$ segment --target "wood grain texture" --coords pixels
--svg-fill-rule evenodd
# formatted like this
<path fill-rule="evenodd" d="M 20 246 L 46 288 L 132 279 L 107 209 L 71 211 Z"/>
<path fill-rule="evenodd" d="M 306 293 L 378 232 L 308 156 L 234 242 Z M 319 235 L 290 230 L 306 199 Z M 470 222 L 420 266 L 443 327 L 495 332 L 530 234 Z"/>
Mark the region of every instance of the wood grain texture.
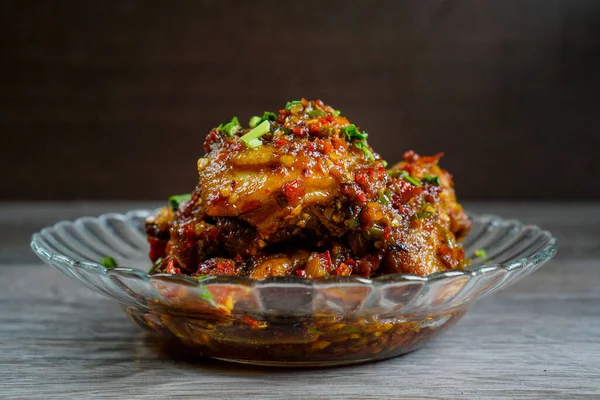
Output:
<path fill-rule="evenodd" d="M 36 399 L 61 398 L 151 398 L 180 397 L 245 399 L 402 398 L 427 399 L 599 399 L 600 392 L 600 204 L 547 204 L 471 203 L 468 210 L 493 213 L 536 223 L 552 231 L 561 240 L 558 256 L 534 274 L 504 291 L 482 300 L 454 327 L 436 341 L 415 353 L 382 362 L 339 368 L 317 369 L 284 369 L 249 367 L 171 354 L 152 337 L 140 332 L 119 309 L 115 302 L 94 293 L 38 262 L 25 262 L 19 257 L 0 261 L 0 397 Z M 5 256 L 16 243 L 6 240 L 13 235 L 20 237 L 38 227 L 39 223 L 114 210 L 120 211 L 149 204 L 121 203 L 54 204 L 0 205 L 0 249 Z"/>
<path fill-rule="evenodd" d="M 235 114 L 245 121 L 252 115 L 277 108 L 290 99 L 319 97 L 338 108 L 371 134 L 368 141 L 389 161 L 396 161 L 409 148 L 421 153 L 447 152 L 442 164 L 455 174 L 461 197 L 473 199 L 600 199 L 600 163 L 596 162 L 600 127 L 600 2 L 593 0 L 467 0 L 461 1 L 361 0 L 246 1 L 222 0 L 151 2 L 139 0 L 99 0 L 73 1 L 7 0 L 0 2 L 0 130 L 4 144 L 0 148 L 0 179 L 3 183 L 1 199 L 158 199 L 190 189 L 196 183 L 195 168 L 206 132 Z"/>

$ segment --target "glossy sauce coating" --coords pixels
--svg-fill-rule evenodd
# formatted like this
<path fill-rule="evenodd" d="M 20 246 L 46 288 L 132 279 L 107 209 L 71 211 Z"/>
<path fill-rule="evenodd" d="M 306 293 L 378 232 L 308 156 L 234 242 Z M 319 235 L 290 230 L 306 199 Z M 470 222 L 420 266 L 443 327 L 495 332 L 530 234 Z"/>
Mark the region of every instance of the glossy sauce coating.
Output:
<path fill-rule="evenodd" d="M 455 197 L 451 175 L 437 166 L 441 155 L 422 157 L 411 151 L 406 153 L 403 160 L 386 171 L 385 161 L 368 146 L 366 135 L 335 110 L 318 101 L 303 100 L 289 104 L 277 114 L 265 115 L 257 129 L 243 128 L 235 122 L 211 130 L 205 141 L 206 155 L 198 160 L 199 181 L 190 199 L 175 210 L 164 209 L 146 223 L 155 272 L 180 273 L 195 275 L 240 275 L 258 279 L 274 276 L 296 275 L 312 279 L 332 275 L 358 275 L 368 277 L 401 272 L 424 276 L 439 271 L 462 268 L 465 264 L 463 249 L 458 242 L 469 230 L 470 222 Z M 266 126 L 265 133 L 252 141 L 248 139 Z"/>

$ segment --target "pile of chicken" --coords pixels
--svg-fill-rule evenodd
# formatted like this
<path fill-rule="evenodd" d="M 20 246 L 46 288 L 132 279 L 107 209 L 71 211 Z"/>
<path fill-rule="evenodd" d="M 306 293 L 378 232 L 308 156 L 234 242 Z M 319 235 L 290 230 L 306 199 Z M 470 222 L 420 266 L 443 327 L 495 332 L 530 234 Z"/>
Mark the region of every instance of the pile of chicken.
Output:
<path fill-rule="evenodd" d="M 387 164 L 367 143 L 367 135 L 337 111 L 319 100 L 302 100 L 288 103 L 278 114 L 267 112 L 251 119 L 248 128 L 242 127 L 236 118 L 211 130 L 204 143 L 206 155 L 198 160 L 199 183 L 191 194 L 171 197 L 170 206 L 160 210 L 146 222 L 146 230 L 151 247 L 150 257 L 154 263 L 153 273 L 185 274 L 194 276 L 217 275 L 238 275 L 258 279 L 277 276 L 295 276 L 318 278 L 332 275 L 373 277 L 393 273 L 406 273 L 424 276 L 438 271 L 463 268 L 466 263 L 463 249 L 459 242 L 469 231 L 470 221 L 456 200 L 451 175 L 437 165 L 442 154 L 423 158 L 411 151 L 404 154 L 404 160 L 386 170 Z"/>

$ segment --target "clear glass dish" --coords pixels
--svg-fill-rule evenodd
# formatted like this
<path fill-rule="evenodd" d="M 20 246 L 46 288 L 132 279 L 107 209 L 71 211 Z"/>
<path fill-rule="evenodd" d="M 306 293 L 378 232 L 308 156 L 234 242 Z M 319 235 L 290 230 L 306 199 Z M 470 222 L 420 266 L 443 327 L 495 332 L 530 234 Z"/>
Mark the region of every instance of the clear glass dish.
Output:
<path fill-rule="evenodd" d="M 465 271 L 452 270 L 423 277 L 401 274 L 387 275 L 372 279 L 354 277 L 308 280 L 298 277 L 274 278 L 256 281 L 241 277 L 210 277 L 198 281 L 191 277 L 179 275 L 147 275 L 150 265 L 143 223 L 153 210 L 137 210 L 122 214 L 110 214 L 60 222 L 33 235 L 30 247 L 43 261 L 97 292 L 117 300 L 130 318 L 143 328 L 180 343 L 185 351 L 195 351 L 203 356 L 251 364 L 283 366 L 318 366 L 348 364 L 389 358 L 415 350 L 459 320 L 477 299 L 505 288 L 536 270 L 557 252 L 557 241 L 550 233 L 537 227 L 488 215 L 470 215 L 474 225 L 464 244 L 467 256 L 474 261 Z M 120 267 L 107 269 L 97 262 L 107 256 L 114 257 Z M 476 249 L 486 250 L 486 259 L 475 258 Z"/>

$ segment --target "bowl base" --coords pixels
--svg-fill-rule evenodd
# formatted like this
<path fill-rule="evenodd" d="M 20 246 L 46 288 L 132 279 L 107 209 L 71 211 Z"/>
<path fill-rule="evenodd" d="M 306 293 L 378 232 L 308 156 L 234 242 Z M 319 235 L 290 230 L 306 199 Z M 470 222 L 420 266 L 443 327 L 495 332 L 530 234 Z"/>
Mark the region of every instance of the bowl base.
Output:
<path fill-rule="evenodd" d="M 386 359 L 393 358 L 407 353 L 403 354 L 396 355 L 385 358 L 369 358 L 349 360 L 344 360 L 338 361 L 334 360 L 326 361 L 284 361 L 286 360 L 274 361 L 251 360 L 217 357 L 210 357 L 213 359 L 223 361 L 247 365 L 251 365 L 267 367 L 277 367 L 300 368 L 311 368 L 330 367 L 334 367 L 368 363 L 382 361 Z M 408 353 L 417 349 L 406 352 Z"/>
<path fill-rule="evenodd" d="M 157 333 L 185 353 L 228 362 L 269 367 L 329 367 L 364 363 L 396 357 L 418 349 L 457 322 L 467 312 L 467 307 L 408 321 L 397 317 L 360 316 L 343 317 L 314 315 L 308 322 L 291 324 L 287 321 L 270 320 L 257 327 L 245 324 L 243 319 L 234 324 L 230 321 L 217 325 L 215 321 L 181 316 L 151 313 L 123 307 L 134 322 L 149 331 Z"/>

